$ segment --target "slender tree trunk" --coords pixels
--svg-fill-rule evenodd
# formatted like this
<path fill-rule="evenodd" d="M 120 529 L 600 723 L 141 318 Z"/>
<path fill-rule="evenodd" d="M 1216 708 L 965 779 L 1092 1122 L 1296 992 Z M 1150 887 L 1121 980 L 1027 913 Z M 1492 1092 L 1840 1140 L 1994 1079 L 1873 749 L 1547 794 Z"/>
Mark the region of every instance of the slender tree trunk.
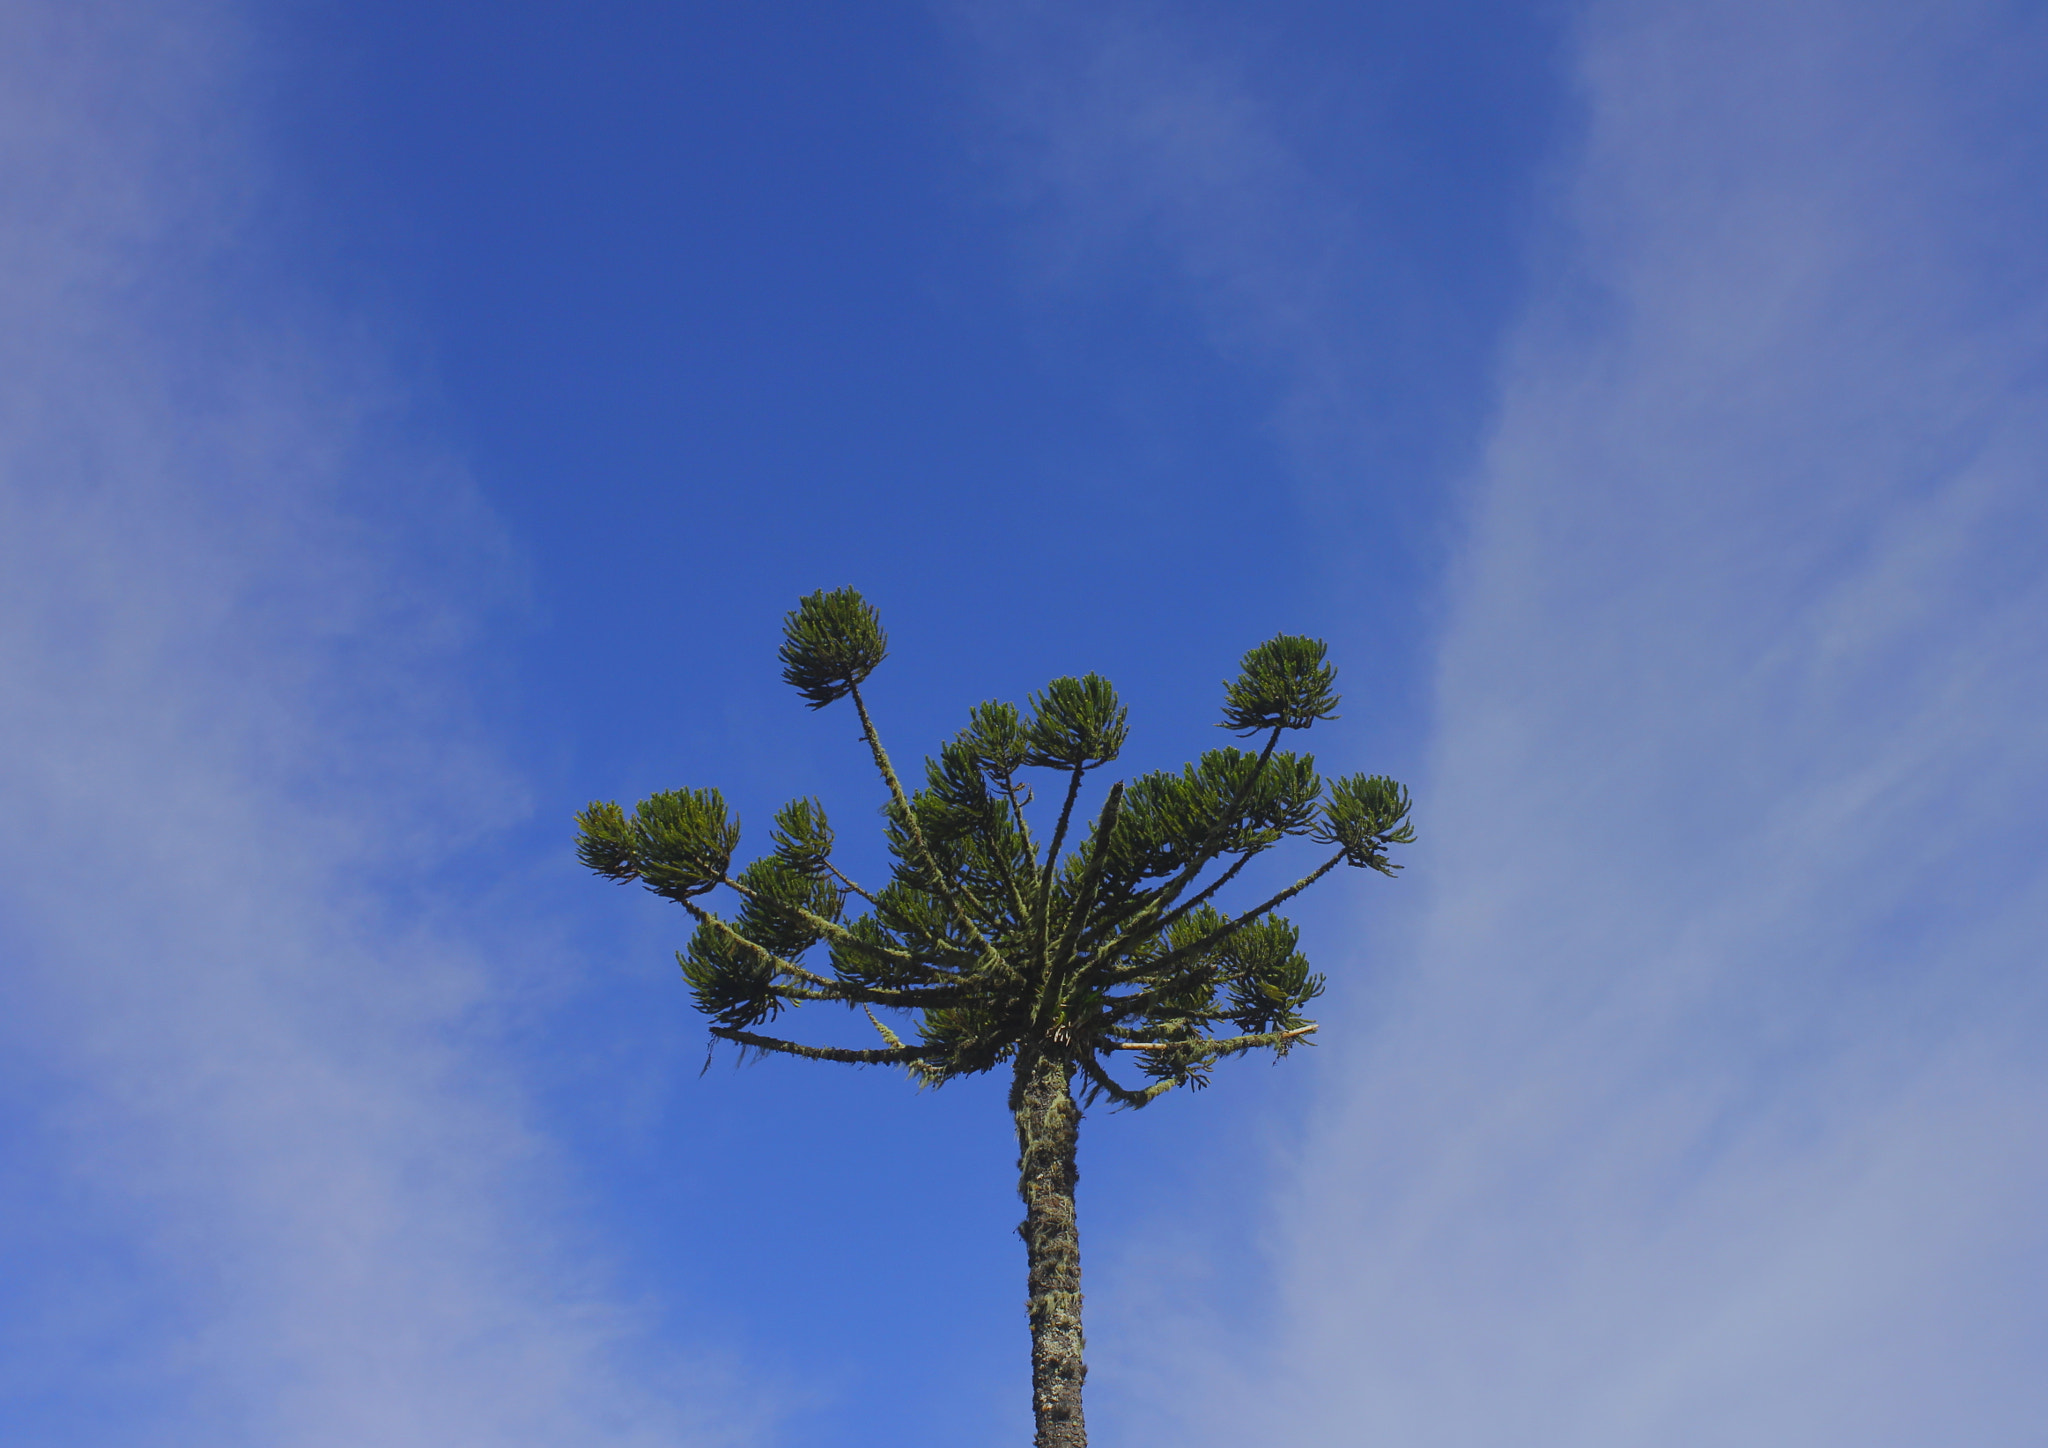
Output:
<path fill-rule="evenodd" d="M 1084 1448 L 1087 1442 L 1082 1397 L 1085 1374 L 1079 1248 L 1074 1199 L 1078 1127 L 1081 1113 L 1071 1091 L 1072 1066 L 1063 1060 L 1026 1054 L 1019 1059 L 1012 1097 L 1020 1149 L 1020 1192 L 1027 1214 L 1019 1230 L 1027 1248 L 1036 1448 Z"/>

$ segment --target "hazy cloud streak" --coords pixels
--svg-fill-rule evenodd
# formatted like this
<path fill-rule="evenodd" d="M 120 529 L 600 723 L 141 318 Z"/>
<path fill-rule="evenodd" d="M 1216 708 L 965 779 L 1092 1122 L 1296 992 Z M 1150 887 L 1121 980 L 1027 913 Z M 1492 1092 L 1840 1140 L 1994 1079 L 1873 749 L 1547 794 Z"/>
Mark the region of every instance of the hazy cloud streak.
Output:
<path fill-rule="evenodd" d="M 2042 261 L 2017 241 L 2040 227 L 2048 36 L 2023 6 L 1594 4 L 1579 36 L 1588 129 L 1569 181 L 1569 240 L 1511 354 L 1439 670 L 1439 722 L 1413 885 L 1429 892 L 1406 994 L 1349 1057 L 1291 1211 L 1290 1322 L 1261 1401 L 1290 1404 L 1265 1441 L 1603 1445 L 2023 1443 L 2040 1431 L 2048 1228 L 2048 1093 L 2041 945 L 2048 931 L 2048 437 Z"/>
<path fill-rule="evenodd" d="M 460 835 L 501 825 L 522 803 L 465 713 L 459 674 L 478 599 L 505 592 L 494 529 L 456 469 L 400 442 L 374 355 L 273 274 L 244 236 L 265 184 L 251 136 L 248 40 L 229 6 L 16 1 L 0 10 L 0 558 L 0 809 L 8 819 L 0 890 L 8 1123 L 9 1300 L 0 1416 L 11 1442 L 315 1445 L 674 1443 L 689 1430 L 631 1355 L 635 1328 L 565 1238 L 546 1142 L 531 1131 L 491 1022 L 514 969 L 421 914 L 382 903 L 376 880 L 432 864 Z"/>

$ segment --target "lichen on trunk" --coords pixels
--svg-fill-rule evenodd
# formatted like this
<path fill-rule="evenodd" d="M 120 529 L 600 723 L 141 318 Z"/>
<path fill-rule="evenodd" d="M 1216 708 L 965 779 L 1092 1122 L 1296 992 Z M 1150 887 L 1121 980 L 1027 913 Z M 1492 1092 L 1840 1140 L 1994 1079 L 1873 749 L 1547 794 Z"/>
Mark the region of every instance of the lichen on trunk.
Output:
<path fill-rule="evenodd" d="M 1036 1448 L 1085 1448 L 1087 1440 L 1083 1409 L 1084 1351 L 1078 1232 L 1075 1212 L 1076 1158 L 1080 1109 L 1072 1093 L 1073 1062 L 1033 1052 L 1019 1056 L 1012 1098 L 1020 1150 L 1019 1191 L 1027 1212 L 1019 1231 L 1026 1245 L 1028 1266 L 1028 1312 L 1032 1338 L 1032 1391 Z"/>

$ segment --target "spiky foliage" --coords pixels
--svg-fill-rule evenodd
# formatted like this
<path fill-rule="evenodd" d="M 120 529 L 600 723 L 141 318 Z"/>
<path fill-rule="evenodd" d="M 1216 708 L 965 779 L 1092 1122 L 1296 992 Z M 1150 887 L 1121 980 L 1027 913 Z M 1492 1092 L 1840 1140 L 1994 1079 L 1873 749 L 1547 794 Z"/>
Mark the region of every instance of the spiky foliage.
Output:
<path fill-rule="evenodd" d="M 879 890 L 863 889 L 832 863 L 834 835 L 817 800 L 797 800 L 776 813 L 771 852 L 734 871 L 739 827 L 715 789 L 656 794 L 627 815 L 616 803 L 594 803 L 578 817 L 582 862 L 611 880 L 634 880 L 683 906 L 698 925 L 679 963 L 713 1036 L 756 1051 L 852 1063 L 898 1063 L 931 1085 L 1009 1064 L 1025 1169 L 1040 1444 L 1081 1444 L 1078 1279 L 1071 1210 L 1073 1131 L 1081 1105 L 1100 1100 L 1141 1108 L 1175 1086 L 1201 1087 L 1221 1059 L 1262 1050 L 1283 1056 L 1317 1028 L 1303 1011 L 1325 989 L 1277 908 L 1342 864 L 1394 873 L 1388 850 L 1413 839 L 1406 790 L 1380 775 L 1322 779 L 1312 756 L 1279 749 L 1283 735 L 1335 717 L 1334 671 L 1319 640 L 1281 635 L 1251 649 L 1225 690 L 1222 727 L 1261 742 L 1255 752 L 1226 745 L 1183 767 L 1112 783 L 1086 817 L 1077 812 L 1088 776 L 1117 760 L 1127 737 L 1126 712 L 1109 682 L 1093 674 L 1053 680 L 1023 708 L 996 701 L 975 706 L 965 727 L 924 763 L 922 787 L 906 790 L 880 740 L 859 687 L 887 655 L 876 612 L 851 588 L 806 596 L 785 621 L 784 677 L 815 709 L 850 698 L 886 792 L 884 830 L 892 874 Z M 884 1042 L 868 1050 L 810 1045 L 755 1030 L 788 1008 L 828 1001 L 865 1009 Z M 1221 908 L 1222 893 L 1253 861 L 1293 837 L 1327 849 L 1295 883 L 1247 906 Z M 1034 832 L 1028 772 L 1051 772 L 1045 809 Z M 730 919 L 699 902 L 720 886 L 739 900 Z"/>

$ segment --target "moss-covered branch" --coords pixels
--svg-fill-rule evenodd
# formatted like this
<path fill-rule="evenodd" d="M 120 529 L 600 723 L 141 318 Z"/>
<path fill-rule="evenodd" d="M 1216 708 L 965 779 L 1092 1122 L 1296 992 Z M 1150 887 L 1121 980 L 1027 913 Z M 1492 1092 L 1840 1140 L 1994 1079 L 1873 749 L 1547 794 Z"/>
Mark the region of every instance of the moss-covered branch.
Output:
<path fill-rule="evenodd" d="M 883 1049 L 856 1049 L 815 1046 L 764 1036 L 743 1030 L 714 1026 L 710 1032 L 713 1036 L 748 1048 L 770 1053 L 785 1054 L 805 1059 L 852 1064 L 909 1064 L 930 1055 L 929 1049 L 921 1046 L 907 1046 Z"/>

